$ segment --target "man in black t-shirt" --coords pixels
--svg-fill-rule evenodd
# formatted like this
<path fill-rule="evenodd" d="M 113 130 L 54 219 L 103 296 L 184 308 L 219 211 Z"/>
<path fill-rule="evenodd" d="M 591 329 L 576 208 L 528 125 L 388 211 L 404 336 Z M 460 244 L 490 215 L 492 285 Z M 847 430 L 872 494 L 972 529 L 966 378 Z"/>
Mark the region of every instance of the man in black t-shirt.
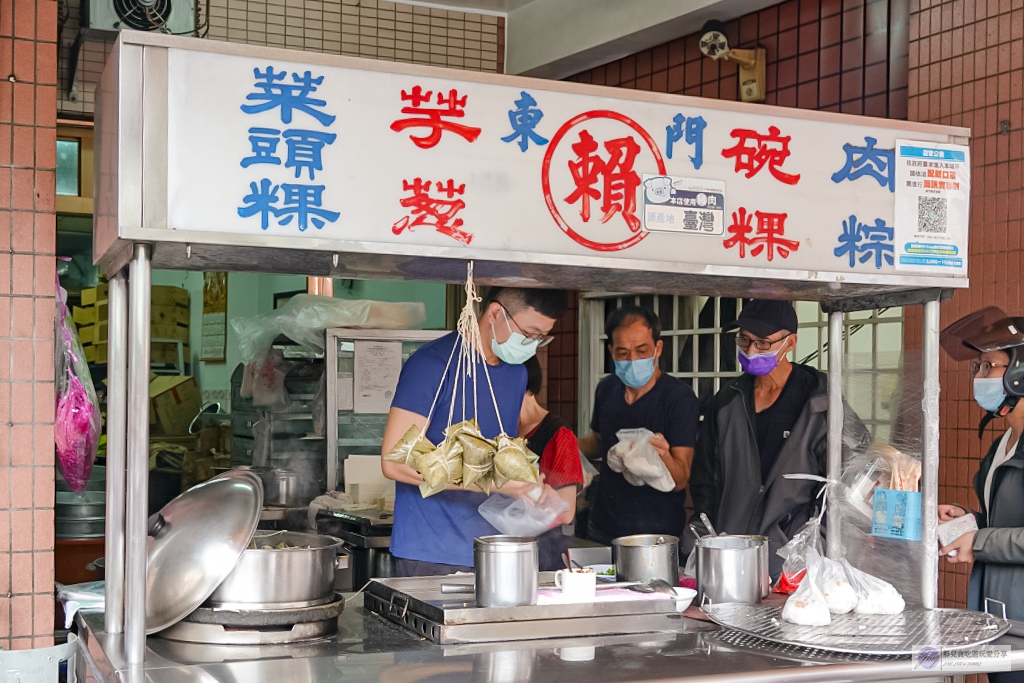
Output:
<path fill-rule="evenodd" d="M 617 432 L 623 429 L 645 428 L 656 434 L 650 441 L 674 480 L 674 491 L 662 492 L 647 485 L 635 486 L 609 467 L 606 456 L 600 467 L 600 478 L 590 514 L 588 537 L 593 541 L 608 544 L 615 538 L 635 534 L 665 534 L 681 536 L 685 525 L 686 491 L 699 420 L 699 404 L 693 391 L 687 384 L 662 372 L 659 363 L 663 346 L 660 321 L 653 312 L 636 306 L 626 306 L 612 312 L 605 325 L 610 351 L 615 363 L 615 373 L 602 380 L 596 389 L 591 434 L 579 440 L 580 450 L 590 458 L 604 457 L 618 441 Z"/>
<path fill-rule="evenodd" d="M 790 362 L 786 355 L 796 348 L 797 315 L 790 301 L 754 301 L 747 303 L 731 329 L 738 329 L 736 340 L 740 365 L 745 373 L 724 386 L 711 401 L 704 416 L 694 459 L 690 486 L 695 512 L 690 521 L 703 530 L 698 514 L 705 512 L 718 532 L 761 535 L 769 537 L 771 574 L 774 579 L 781 570 L 782 559 L 775 553 L 814 513 L 820 483 L 801 479 L 785 479 L 784 474 L 826 474 L 827 426 L 827 376 L 815 369 Z M 855 450 L 867 446 L 872 441 L 869 433 L 850 408 L 845 408 L 844 446 Z M 685 534 L 683 546 L 687 553 L 694 543 L 693 534 Z"/>

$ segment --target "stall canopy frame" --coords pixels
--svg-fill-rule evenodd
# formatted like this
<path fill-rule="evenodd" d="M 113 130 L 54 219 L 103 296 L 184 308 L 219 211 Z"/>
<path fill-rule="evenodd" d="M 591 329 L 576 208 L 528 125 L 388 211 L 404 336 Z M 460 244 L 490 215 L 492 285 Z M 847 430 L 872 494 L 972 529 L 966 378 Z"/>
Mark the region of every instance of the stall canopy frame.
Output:
<path fill-rule="evenodd" d="M 108 434 L 109 471 L 126 471 L 126 477 L 108 476 L 108 500 L 126 507 L 112 512 L 107 538 L 108 577 L 123 577 L 124 584 L 107 591 L 107 622 L 112 632 L 123 630 L 125 660 L 130 667 L 142 667 L 145 657 L 145 580 L 147 499 L 144 482 L 148 469 L 148 415 L 137 409 L 145 384 L 150 343 L 148 305 L 151 268 L 277 273 L 354 278 L 401 278 L 456 283 L 464 280 L 466 260 L 474 260 L 477 279 L 484 284 L 557 287 L 585 290 L 810 300 L 820 302 L 829 315 L 830 423 L 841 421 L 842 313 L 848 311 L 898 305 L 924 304 L 924 440 L 922 485 L 925 521 L 922 541 L 923 606 L 934 609 L 938 593 L 938 566 L 935 552 L 938 481 L 938 303 L 969 284 L 966 274 L 947 276 L 894 273 L 767 270 L 759 267 L 644 260 L 589 255 L 421 246 L 313 237 L 294 239 L 278 235 L 176 230 L 168 228 L 168 51 L 184 50 L 442 79 L 607 98 L 622 102 L 657 102 L 729 112 L 777 112 L 781 109 L 566 83 L 476 73 L 122 31 L 104 71 L 97 117 L 97 207 L 94 236 L 94 257 L 115 283 L 110 315 L 122 328 L 128 353 L 111 353 L 109 402 L 117 414 L 108 418 L 111 426 L 125 425 L 124 432 Z M 786 109 L 781 117 L 893 128 L 911 138 L 922 136 L 967 145 L 970 132 L 966 129 Z M 838 480 L 841 464 L 839 429 L 831 428 L 827 475 Z M 838 538 L 829 537 L 829 554 L 838 553 Z M 127 293 L 119 288 L 128 274 Z"/>

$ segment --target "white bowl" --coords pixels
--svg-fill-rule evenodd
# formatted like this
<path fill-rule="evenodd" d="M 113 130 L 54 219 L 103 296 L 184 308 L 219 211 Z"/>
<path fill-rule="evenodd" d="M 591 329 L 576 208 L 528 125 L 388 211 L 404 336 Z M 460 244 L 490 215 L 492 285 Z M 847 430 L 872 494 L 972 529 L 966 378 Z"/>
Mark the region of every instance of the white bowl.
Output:
<path fill-rule="evenodd" d="M 676 595 L 676 611 L 680 613 L 684 612 L 690 605 L 697 594 L 697 591 L 693 589 L 682 587 L 674 587 L 673 589 Z"/>

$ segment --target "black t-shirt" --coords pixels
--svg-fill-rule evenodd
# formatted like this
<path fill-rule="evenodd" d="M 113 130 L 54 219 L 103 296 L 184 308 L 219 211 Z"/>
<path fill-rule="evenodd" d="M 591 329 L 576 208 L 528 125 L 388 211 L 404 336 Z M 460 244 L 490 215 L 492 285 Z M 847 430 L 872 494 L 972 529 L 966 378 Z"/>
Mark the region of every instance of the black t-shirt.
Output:
<path fill-rule="evenodd" d="M 595 394 L 595 405 L 591 429 L 600 435 L 600 452 L 603 456 L 618 441 L 617 432 L 622 429 L 645 428 L 655 433 L 661 433 L 672 447 L 694 447 L 696 440 L 699 418 L 699 402 L 691 388 L 677 378 L 662 374 L 652 389 L 631 405 L 625 402 L 625 385 L 614 375 L 608 376 L 598 384 Z M 591 525 L 603 535 L 611 538 L 635 534 L 662 534 L 681 535 L 686 523 L 686 490 L 665 493 L 648 486 L 632 486 L 622 475 L 611 470 L 605 461 L 601 466 L 598 488 L 591 513 Z"/>
<path fill-rule="evenodd" d="M 805 406 L 817 388 L 818 380 L 814 372 L 807 372 L 800 366 L 794 365 L 791 374 L 775 402 L 767 408 L 755 414 L 754 423 L 761 468 L 761 479 L 764 484 L 783 446 Z"/>

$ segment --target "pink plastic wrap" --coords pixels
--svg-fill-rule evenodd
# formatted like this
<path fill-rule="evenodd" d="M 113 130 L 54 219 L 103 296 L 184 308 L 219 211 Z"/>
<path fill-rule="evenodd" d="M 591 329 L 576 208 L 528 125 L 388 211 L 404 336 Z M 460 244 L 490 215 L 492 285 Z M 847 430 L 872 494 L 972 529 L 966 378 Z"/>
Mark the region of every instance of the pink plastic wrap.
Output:
<path fill-rule="evenodd" d="M 54 430 L 58 469 L 73 491 L 80 493 L 85 490 L 95 459 L 102 425 L 99 406 L 90 374 L 76 329 L 66 305 L 66 292 L 60 288 L 58 279 L 58 297 L 55 329 L 56 339 L 55 368 L 55 397 L 56 401 Z"/>

